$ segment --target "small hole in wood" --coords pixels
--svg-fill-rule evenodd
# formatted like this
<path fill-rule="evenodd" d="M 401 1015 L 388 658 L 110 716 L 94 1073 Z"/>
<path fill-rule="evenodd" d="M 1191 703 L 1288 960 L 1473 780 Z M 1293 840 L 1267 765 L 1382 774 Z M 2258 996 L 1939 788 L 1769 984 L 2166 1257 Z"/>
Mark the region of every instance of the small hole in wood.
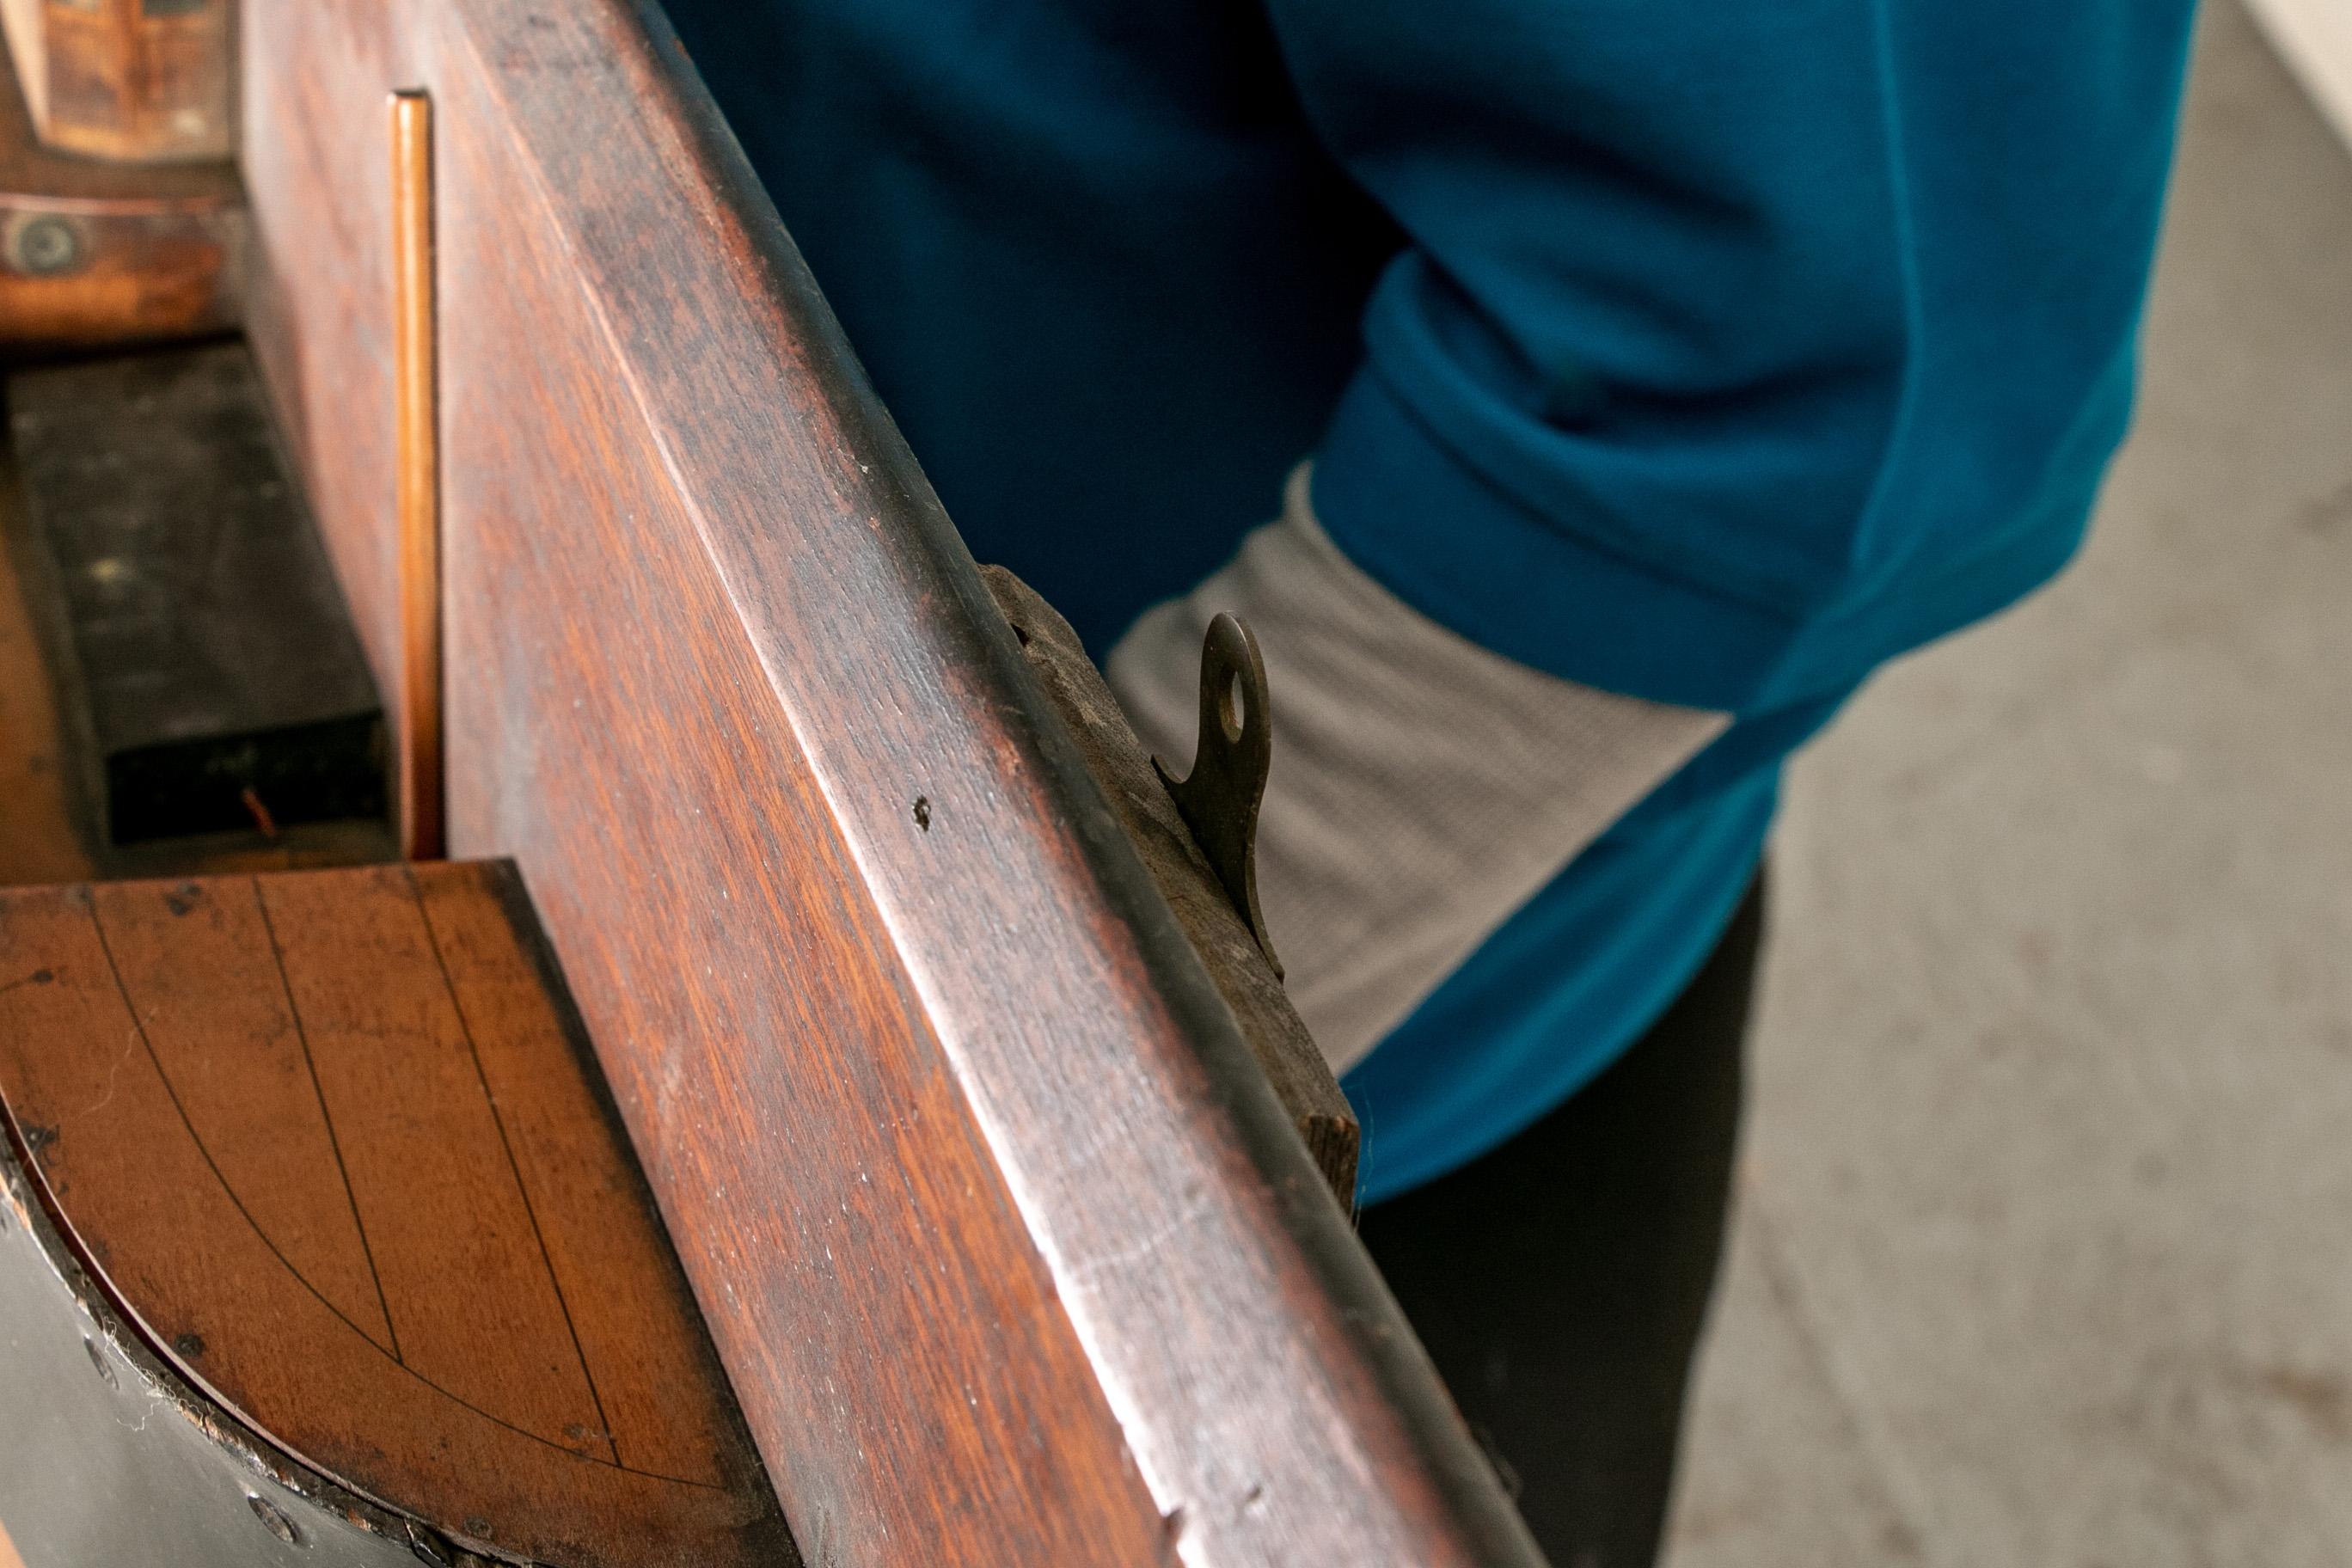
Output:
<path fill-rule="evenodd" d="M 927 796 L 918 796 L 913 803 L 913 816 L 919 829 L 927 833 L 931 826 L 932 806 Z"/>

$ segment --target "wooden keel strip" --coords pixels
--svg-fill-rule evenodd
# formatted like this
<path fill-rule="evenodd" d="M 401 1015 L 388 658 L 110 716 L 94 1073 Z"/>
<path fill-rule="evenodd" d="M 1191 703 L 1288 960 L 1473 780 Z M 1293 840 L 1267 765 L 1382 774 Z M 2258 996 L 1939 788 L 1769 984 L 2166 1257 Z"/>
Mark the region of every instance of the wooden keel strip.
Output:
<path fill-rule="evenodd" d="M 390 97 L 392 267 L 394 280 L 395 457 L 402 656 L 399 688 L 397 813 L 403 853 L 409 859 L 439 859 L 445 853 L 443 605 L 437 384 L 437 337 L 432 100 L 422 91 L 400 91 Z"/>

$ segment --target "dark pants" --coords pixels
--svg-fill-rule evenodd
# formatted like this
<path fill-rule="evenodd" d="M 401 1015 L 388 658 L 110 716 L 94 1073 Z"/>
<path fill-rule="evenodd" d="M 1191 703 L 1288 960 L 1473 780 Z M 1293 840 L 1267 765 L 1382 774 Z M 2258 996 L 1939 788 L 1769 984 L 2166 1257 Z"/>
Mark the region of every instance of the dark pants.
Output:
<path fill-rule="evenodd" d="M 1717 949 L 1680 997 L 1628 1053 L 1559 1109 L 1472 1164 L 1365 1212 L 1360 1235 L 1556 1568 L 1649 1568 L 1656 1555 L 1670 1495 L 1690 1364 L 1718 1268 L 1743 1089 L 1743 1045 L 1763 923 L 1761 880 L 1747 896 Z"/>

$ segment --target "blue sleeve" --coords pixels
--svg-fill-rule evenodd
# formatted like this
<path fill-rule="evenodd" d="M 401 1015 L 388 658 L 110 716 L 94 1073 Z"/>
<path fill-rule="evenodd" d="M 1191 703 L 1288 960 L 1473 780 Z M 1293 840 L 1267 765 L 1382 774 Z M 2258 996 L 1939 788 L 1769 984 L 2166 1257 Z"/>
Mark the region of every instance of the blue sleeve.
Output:
<path fill-rule="evenodd" d="M 1367 309 L 1365 362 L 1322 440 L 1314 489 L 1319 516 L 1344 550 L 1411 604 L 1481 643 L 1562 676 L 1658 700 L 1745 712 L 1849 689 L 1880 661 L 2014 599 L 2070 555 L 2128 415 L 2135 338 L 2167 175 L 2193 1 L 1855 0 L 1268 0 L 1279 42 L 1316 133 L 1408 235 Z"/>

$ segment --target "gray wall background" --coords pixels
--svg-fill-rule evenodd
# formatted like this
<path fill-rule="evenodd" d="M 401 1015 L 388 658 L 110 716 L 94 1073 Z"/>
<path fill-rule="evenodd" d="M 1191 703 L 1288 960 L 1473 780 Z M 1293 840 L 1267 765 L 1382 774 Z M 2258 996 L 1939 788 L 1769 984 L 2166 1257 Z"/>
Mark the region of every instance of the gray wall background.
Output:
<path fill-rule="evenodd" d="M 1776 922 L 1759 1035 L 1736 1238 L 1700 1378 L 1676 1518 L 1672 1568 L 2340 1568 L 2352 1562 L 2352 163 L 2232 0 L 2208 5 L 2147 336 L 2142 411 L 2084 559 L 2050 593 L 1888 673 L 1795 768 L 1776 852 Z"/>

